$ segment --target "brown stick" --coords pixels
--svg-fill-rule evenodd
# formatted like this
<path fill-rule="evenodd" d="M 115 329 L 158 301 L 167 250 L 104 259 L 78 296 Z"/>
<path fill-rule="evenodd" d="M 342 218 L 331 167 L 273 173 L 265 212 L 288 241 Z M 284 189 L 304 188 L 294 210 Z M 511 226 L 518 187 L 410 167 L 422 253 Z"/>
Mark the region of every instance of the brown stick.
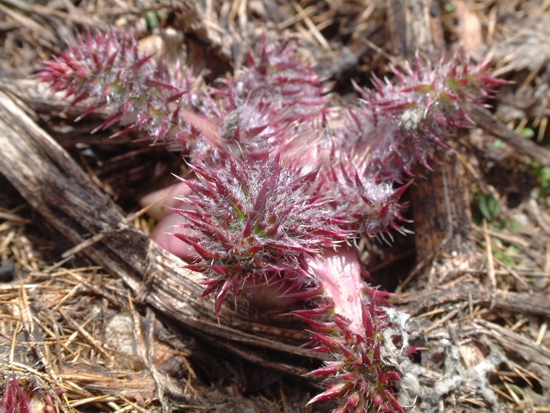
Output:
<path fill-rule="evenodd" d="M 402 310 L 413 316 L 421 314 L 427 311 L 431 308 L 438 307 L 448 303 L 469 301 L 472 305 L 480 305 L 487 308 L 491 307 L 497 310 L 502 310 L 510 313 L 533 314 L 550 317 L 550 309 L 547 298 L 541 294 L 531 294 L 511 292 L 496 291 L 492 292 L 478 286 L 467 285 L 449 289 L 431 289 L 399 297 L 395 300 Z"/>
<path fill-rule="evenodd" d="M 550 151 L 547 149 L 527 139 L 522 137 L 509 128 L 486 109 L 475 105 L 468 105 L 467 110 L 468 114 L 476 124 L 488 134 L 497 137 L 520 153 L 528 156 L 542 165 L 546 167 L 550 167 Z"/>

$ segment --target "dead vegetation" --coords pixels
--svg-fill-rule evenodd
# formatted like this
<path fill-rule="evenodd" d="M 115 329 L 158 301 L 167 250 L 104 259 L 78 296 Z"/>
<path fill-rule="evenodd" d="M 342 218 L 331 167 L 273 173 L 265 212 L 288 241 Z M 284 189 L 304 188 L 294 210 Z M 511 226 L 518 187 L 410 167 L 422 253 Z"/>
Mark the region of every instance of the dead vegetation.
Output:
<path fill-rule="evenodd" d="M 454 411 L 550 412 L 550 303 L 550 158 L 547 153 L 550 73 L 549 0 L 480 1 L 297 1 L 253 0 L 189 2 L 90 0 L 84 2 L 0 0 L 0 139 L 3 158 L 0 162 L 0 372 L 34 390 L 37 400 L 51 394 L 59 411 L 328 412 L 329 406 L 304 406 L 319 385 L 300 376 L 320 362 L 298 346 L 308 340 L 298 324 L 245 309 L 225 308 L 217 322 L 211 302 L 198 300 L 197 275 L 180 271 L 181 262 L 153 247 L 146 236 L 152 225 L 137 208 L 136 197 L 169 183 L 171 173 L 182 173 L 180 157 L 135 141 L 136 135 L 109 140 L 110 132 L 88 135 L 103 114 L 74 124 L 72 112 L 62 114 L 60 104 L 31 77 L 52 54 L 62 52 L 75 35 L 89 30 L 134 30 L 147 50 L 163 50 L 169 58 L 211 81 L 240 65 L 249 42 L 265 30 L 301 41 L 305 59 L 313 59 L 337 91 L 334 100 L 349 98 L 351 79 L 367 86 L 371 75 L 383 76 L 418 49 L 425 58 L 462 45 L 469 55 L 479 59 L 489 55 L 498 74 L 514 82 L 503 88 L 492 104 L 496 118 L 486 110 L 470 114 L 480 127 L 457 139 L 456 153 L 449 162 L 460 181 L 447 183 L 458 193 L 465 193 L 466 223 L 447 222 L 435 247 L 426 248 L 418 236 L 398 237 L 391 247 L 364 240 L 364 260 L 375 281 L 396 292 L 394 304 L 416 318 L 415 345 L 423 349 L 410 359 L 400 392 L 409 412 Z M 428 15 L 430 27 L 411 20 L 407 13 Z M 428 224 L 415 214 L 417 233 Z"/>

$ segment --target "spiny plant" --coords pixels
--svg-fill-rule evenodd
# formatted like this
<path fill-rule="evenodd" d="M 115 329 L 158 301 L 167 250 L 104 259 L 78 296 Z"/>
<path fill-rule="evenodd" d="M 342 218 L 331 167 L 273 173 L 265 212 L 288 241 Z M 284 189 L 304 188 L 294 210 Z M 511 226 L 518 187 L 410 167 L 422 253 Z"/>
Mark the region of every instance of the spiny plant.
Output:
<path fill-rule="evenodd" d="M 7 375 L 2 397 L 0 400 L 0 412 L 5 413 L 53 413 L 57 411 L 55 404 L 53 394 L 34 388 L 28 380 L 21 380 L 21 384 L 14 376 Z"/>
<path fill-rule="evenodd" d="M 395 81 L 375 80 L 373 90 L 357 88 L 360 98 L 354 106 L 332 109 L 327 89 L 313 67 L 301 61 L 297 45 L 275 41 L 264 35 L 249 54 L 245 68 L 214 86 L 199 87 L 195 78 L 170 72 L 163 63 L 139 53 L 136 39 L 128 34 L 118 37 L 112 32 L 87 36 L 45 66 L 38 76 L 70 100 L 69 106 L 85 102 L 88 106 L 82 117 L 104 106 L 113 112 L 98 129 L 119 123 L 124 131 L 137 130 L 154 142 L 182 151 L 189 160 L 193 177 L 184 181 L 189 193 L 180 199 L 185 206 L 173 209 L 169 215 L 180 214 L 182 223 L 175 228 L 163 228 L 193 248 L 188 267 L 204 274 L 205 296 L 214 295 L 216 314 L 229 294 L 235 299 L 244 292 L 254 304 L 265 299 L 308 323 L 312 337 L 312 350 L 328 353 L 333 359 L 310 374 L 323 377 L 327 389 L 309 402 L 334 400 L 334 412 L 404 412 L 397 395 L 401 360 L 409 354 L 407 325 L 395 321 L 383 293 L 365 283 L 366 274 L 353 243 L 360 236 L 383 236 L 392 228 L 400 229 L 401 214 L 399 200 L 418 165 L 429 167 L 434 150 L 450 150 L 448 144 L 452 130 L 473 125 L 464 108 L 466 103 L 480 105 L 501 82 L 487 75 L 487 66 L 471 64 L 462 53 L 447 61 L 443 58 L 434 67 L 419 58 L 403 72 L 394 69 Z"/>

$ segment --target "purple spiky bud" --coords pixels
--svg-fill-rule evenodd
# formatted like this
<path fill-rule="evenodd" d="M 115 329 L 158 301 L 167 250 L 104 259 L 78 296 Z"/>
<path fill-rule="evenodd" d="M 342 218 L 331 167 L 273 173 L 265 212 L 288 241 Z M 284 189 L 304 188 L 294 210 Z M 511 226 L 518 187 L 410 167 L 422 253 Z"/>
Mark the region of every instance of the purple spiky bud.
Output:
<path fill-rule="evenodd" d="M 405 73 L 393 68 L 396 81 L 392 83 L 375 78 L 375 91 L 362 91 L 362 96 L 370 107 L 374 107 L 376 115 L 397 120 L 405 131 L 421 131 L 438 139 L 443 139 L 438 134 L 440 127 L 456 127 L 461 128 L 473 126 L 473 122 L 466 113 L 464 107 L 466 103 L 482 105 L 484 100 L 493 96 L 496 87 L 508 82 L 488 76 L 488 64 L 475 64 L 470 62 L 463 52 L 457 54 L 447 62 L 444 55 L 437 64 L 432 66 L 422 60 L 417 53 L 415 66 L 407 64 Z"/>
<path fill-rule="evenodd" d="M 383 236 L 388 233 L 390 228 L 401 230 L 398 221 L 405 221 L 400 212 L 402 207 L 399 200 L 409 184 L 395 190 L 391 182 L 379 182 L 367 173 L 368 165 L 360 158 L 355 160 L 348 156 L 341 156 L 339 161 L 333 163 L 324 175 L 323 187 L 327 192 L 331 192 L 334 200 L 335 216 L 341 223 L 342 227 L 356 234 L 361 233 L 371 236 Z"/>
<path fill-rule="evenodd" d="M 321 343 L 317 351 L 329 353 L 333 356 L 333 360 L 309 374 L 324 377 L 327 390 L 311 399 L 309 403 L 331 400 L 335 402 L 337 407 L 333 412 L 368 412 L 383 411 L 404 413 L 404 409 L 394 396 L 395 387 L 400 378 L 395 366 L 385 359 L 381 352 L 385 338 L 382 332 L 390 327 L 384 313 L 376 310 L 373 303 L 376 298 L 372 297 L 371 305 L 367 306 L 364 300 L 360 303 L 361 319 L 363 324 L 353 326 L 352 322 L 340 322 L 331 324 L 332 328 L 324 335 L 314 334 L 314 338 Z M 332 314 L 326 313 L 324 318 L 330 318 Z M 309 324 L 314 326 L 315 322 Z"/>
<path fill-rule="evenodd" d="M 72 98 L 69 107 L 86 100 L 88 106 L 81 118 L 103 107 L 109 108 L 112 113 L 96 130 L 103 129 L 117 123 L 126 128 L 118 134 L 133 130 L 139 130 L 154 142 L 168 145 L 173 149 L 192 151 L 197 147 L 206 145 L 213 150 L 218 149 L 222 146 L 219 135 L 220 122 L 205 115 L 194 90 L 194 79 L 170 72 L 162 62 L 156 62 L 151 55 L 142 55 L 139 50 L 137 41 L 133 35 L 123 35 L 120 39 L 112 30 L 104 34 L 98 33 L 94 35 L 89 32 L 85 38 L 79 38 L 77 45 L 69 46 L 67 52 L 44 64 L 44 69 L 37 76 L 52 85 L 53 91 L 65 91 L 65 98 Z"/>
<path fill-rule="evenodd" d="M 380 179 L 400 180 L 399 171 L 411 174 L 413 165 L 417 162 L 428 168 L 431 154 L 438 146 L 447 149 L 454 129 L 471 127 L 475 124 L 466 112 L 466 104 L 484 105 L 483 101 L 494 96 L 495 88 L 508 82 L 489 76 L 489 65 L 471 63 L 462 51 L 447 61 L 444 55 L 435 66 L 425 62 L 417 54 L 414 66 L 407 64 L 404 72 L 394 69 L 395 81 L 374 79 L 375 90 L 357 89 L 363 100 L 363 105 L 352 111 L 347 124 L 347 134 L 357 134 L 358 126 L 363 132 L 368 128 L 377 130 L 373 137 L 362 151 L 372 162 L 371 174 L 375 175 Z"/>
<path fill-rule="evenodd" d="M 48 392 L 38 390 L 32 387 L 28 380 L 22 379 L 21 383 L 13 376 L 7 375 L 2 397 L 0 400 L 0 413 L 53 413 L 57 411 L 52 394 Z"/>
<path fill-rule="evenodd" d="M 29 395 L 21 387 L 16 379 L 11 377 L 7 377 L 3 395 L 0 401 L 0 412 L 21 413 L 30 413 L 31 411 L 29 406 L 30 402 Z"/>
<path fill-rule="evenodd" d="M 194 247 L 201 259 L 192 265 L 193 269 L 202 271 L 207 278 L 205 294 L 213 294 L 216 298 L 216 308 L 218 312 L 227 292 L 232 291 L 235 295 L 246 286 L 275 283 L 282 277 L 286 277 L 287 293 L 298 291 L 292 284 L 311 283 L 304 268 L 306 256 L 317 253 L 321 248 L 332 246 L 347 237 L 348 233 L 342 232 L 333 224 L 332 209 L 327 207 L 328 200 L 319 194 L 316 187 L 316 171 L 301 175 L 300 170 L 281 162 L 279 157 L 272 159 L 266 153 L 262 159 L 236 158 L 231 156 L 224 165 L 216 168 L 201 164 L 192 168 L 198 179 L 186 182 L 193 194 L 185 199 L 193 208 L 176 210 L 185 221 L 174 235 Z M 282 296 L 285 288 L 279 287 Z"/>

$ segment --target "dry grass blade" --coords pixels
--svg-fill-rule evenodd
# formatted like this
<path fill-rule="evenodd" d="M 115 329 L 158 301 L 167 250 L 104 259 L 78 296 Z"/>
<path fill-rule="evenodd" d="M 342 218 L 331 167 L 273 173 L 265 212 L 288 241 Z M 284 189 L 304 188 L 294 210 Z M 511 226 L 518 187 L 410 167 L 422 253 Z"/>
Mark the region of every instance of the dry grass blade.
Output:
<path fill-rule="evenodd" d="M 53 42 L 55 38 L 52 33 L 46 30 L 41 26 L 33 20 L 27 17 L 8 8 L 2 4 L 0 4 L 0 11 L 7 14 L 15 20 L 19 22 L 34 31 L 41 36 Z"/>
<path fill-rule="evenodd" d="M 15 8 L 31 13 L 35 13 L 39 15 L 48 16 L 54 16 L 67 21 L 73 21 L 71 22 L 82 24 L 88 27 L 94 27 L 103 30 L 107 30 L 108 26 L 103 22 L 97 19 L 91 19 L 78 13 L 67 13 L 61 12 L 53 8 L 46 7 L 39 4 L 32 4 L 17 0 L 2 0 L 2 3 L 8 4 Z M 53 33 L 46 31 L 43 27 L 37 26 L 36 22 L 30 20 L 32 19 L 25 18 L 25 25 L 29 25 L 34 30 L 41 34 L 45 35 L 53 43 L 55 43 L 56 39 Z"/>
<path fill-rule="evenodd" d="M 538 345 L 533 341 L 528 339 L 524 336 L 513 332 L 496 324 L 483 320 L 476 320 L 476 324 L 484 328 L 483 333 L 494 338 L 509 351 L 520 356 L 526 360 L 538 363 L 543 365 L 550 366 L 550 350 L 544 346 Z"/>
<path fill-rule="evenodd" d="M 492 248 L 491 239 L 488 233 L 487 227 L 487 223 L 484 219 L 483 228 L 484 236 L 486 244 L 487 264 L 487 273 L 490 281 L 491 287 L 491 304 L 490 306 L 491 310 L 494 306 L 494 304 L 496 289 L 496 281 Z"/>

